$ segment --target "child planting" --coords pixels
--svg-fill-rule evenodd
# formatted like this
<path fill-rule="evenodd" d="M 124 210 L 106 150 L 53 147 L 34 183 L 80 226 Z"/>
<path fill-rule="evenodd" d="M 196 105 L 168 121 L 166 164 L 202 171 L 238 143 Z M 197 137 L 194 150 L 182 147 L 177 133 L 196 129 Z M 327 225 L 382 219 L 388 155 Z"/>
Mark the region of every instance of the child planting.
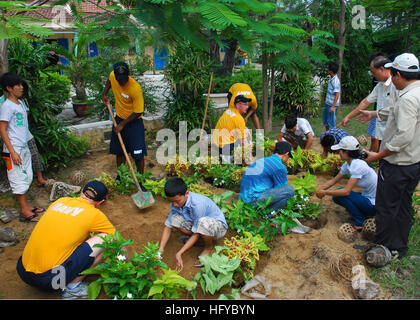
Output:
<path fill-rule="evenodd" d="M 168 217 L 165 222 L 165 226 L 161 238 L 159 250 L 163 253 L 165 247 L 169 240 L 173 228 L 174 228 L 189 236 L 183 247 L 177 252 L 176 256 L 177 270 L 181 271 L 183 267 L 182 255 L 188 250 L 193 247 L 201 237 L 204 242 L 204 248 L 200 255 L 211 254 L 214 248 L 213 240 L 221 239 L 226 234 L 228 227 L 224 215 L 217 205 L 210 199 L 206 196 L 189 191 L 183 179 L 178 177 L 170 179 L 166 182 L 164 190 L 167 197 L 171 204 L 171 210 Z M 194 266 L 202 267 L 198 257 Z"/>

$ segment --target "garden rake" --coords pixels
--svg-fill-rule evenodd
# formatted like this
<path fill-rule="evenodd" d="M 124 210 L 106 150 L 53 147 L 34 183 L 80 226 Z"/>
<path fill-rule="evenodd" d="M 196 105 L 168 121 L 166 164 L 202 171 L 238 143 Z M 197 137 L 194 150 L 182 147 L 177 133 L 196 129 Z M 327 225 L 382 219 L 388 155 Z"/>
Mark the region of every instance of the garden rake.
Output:
<path fill-rule="evenodd" d="M 147 191 L 146 192 L 142 191 L 141 187 L 139 183 L 128 154 L 127 153 L 124 142 L 119 131 L 117 134 L 119 140 L 127 162 L 128 164 L 134 180 L 139 191 L 131 196 L 136 206 L 141 209 L 144 209 L 153 205 L 155 201 L 151 192 Z M 106 104 L 112 119 L 114 127 L 118 126 L 117 125 L 116 121 L 113 114 L 111 107 L 109 103 Z"/>

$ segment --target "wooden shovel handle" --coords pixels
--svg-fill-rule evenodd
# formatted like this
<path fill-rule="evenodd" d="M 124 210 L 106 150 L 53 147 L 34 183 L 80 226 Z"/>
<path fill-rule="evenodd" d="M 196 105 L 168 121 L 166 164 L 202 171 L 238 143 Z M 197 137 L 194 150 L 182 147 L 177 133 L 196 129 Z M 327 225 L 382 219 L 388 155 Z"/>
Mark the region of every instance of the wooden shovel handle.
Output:
<path fill-rule="evenodd" d="M 124 154 L 128 164 L 134 180 L 135 180 L 136 185 L 140 192 L 142 192 L 142 190 L 139 183 L 137 178 L 133 167 L 129 158 L 129 156 L 126 150 L 125 145 L 122 139 L 120 132 L 118 132 L 117 135 L 119 140 Z M 110 104 L 109 103 L 105 105 L 107 106 L 107 107 L 112 119 L 114 127 L 117 127 L 117 124 L 112 111 Z"/>

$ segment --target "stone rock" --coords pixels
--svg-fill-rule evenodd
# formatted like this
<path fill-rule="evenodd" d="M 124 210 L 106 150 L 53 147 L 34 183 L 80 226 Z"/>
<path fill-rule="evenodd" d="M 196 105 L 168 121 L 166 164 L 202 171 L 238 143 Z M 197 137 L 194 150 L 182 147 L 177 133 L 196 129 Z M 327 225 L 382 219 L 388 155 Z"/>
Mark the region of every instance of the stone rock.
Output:
<path fill-rule="evenodd" d="M 373 299 L 379 296 L 380 292 L 380 286 L 376 283 L 370 280 L 359 280 L 356 289 L 353 285 L 353 294 L 354 294 L 356 298 L 360 299 L 367 300 Z"/>
<path fill-rule="evenodd" d="M 0 228 L 0 247 L 7 247 L 16 245 L 18 242 L 18 240 L 16 238 L 16 236 L 12 228 L 8 227 L 4 227 L 6 228 Z"/>
<path fill-rule="evenodd" d="M 0 220 L 5 224 L 11 221 L 20 216 L 20 212 L 15 208 L 0 208 Z"/>
<path fill-rule="evenodd" d="M 81 187 L 79 186 L 74 186 L 67 184 L 63 182 L 55 182 L 52 188 L 50 196 L 50 201 L 54 201 L 62 197 L 68 197 L 72 194 L 77 194 L 81 191 Z"/>

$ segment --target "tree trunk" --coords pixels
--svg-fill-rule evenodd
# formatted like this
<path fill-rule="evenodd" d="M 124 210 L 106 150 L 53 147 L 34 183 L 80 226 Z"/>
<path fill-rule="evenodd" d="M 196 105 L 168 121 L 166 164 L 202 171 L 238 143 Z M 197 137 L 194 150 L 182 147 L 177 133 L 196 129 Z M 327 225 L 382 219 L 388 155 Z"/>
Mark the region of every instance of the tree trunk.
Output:
<path fill-rule="evenodd" d="M 267 74 L 268 58 L 268 54 L 264 52 L 262 54 L 262 89 L 263 111 L 263 126 L 265 131 L 270 131 L 272 126 L 272 124 L 269 119 L 268 100 L 268 78 Z"/>
<path fill-rule="evenodd" d="M 342 70 L 344 51 L 345 44 L 346 38 L 346 25 L 345 21 L 346 5 L 345 0 L 340 0 L 340 4 L 339 25 L 339 32 L 338 45 L 342 47 L 343 47 L 343 49 L 339 49 L 338 56 L 338 63 L 339 67 L 338 74 L 337 74 L 341 84 L 342 74 Z M 343 94 L 340 89 L 341 94 L 340 95 L 340 99 L 339 103 L 341 104 L 341 102 Z"/>
<path fill-rule="evenodd" d="M 8 49 L 9 39 L 0 39 L 0 74 L 2 74 L 8 71 L 9 67 L 8 58 Z"/>
<path fill-rule="evenodd" d="M 223 68 L 222 73 L 225 75 L 231 75 L 234 66 L 235 60 L 235 55 L 238 43 L 237 39 L 229 39 L 228 42 L 225 52 L 225 55 L 223 61 Z"/>
<path fill-rule="evenodd" d="M 211 61 L 217 65 L 220 65 L 221 61 L 220 60 L 220 48 L 216 40 L 212 39 L 210 39 L 210 51 L 209 53 Z"/>
<path fill-rule="evenodd" d="M 346 34 L 346 30 L 345 17 L 346 7 L 345 0 L 340 0 L 340 4 L 339 25 L 339 30 L 338 45 L 344 48 L 345 46 Z M 341 81 L 342 65 L 343 63 L 344 49 L 339 49 L 338 56 L 338 62 L 339 68 L 338 73 L 338 77 Z"/>
<path fill-rule="evenodd" d="M 270 102 L 268 110 L 268 128 L 265 130 L 270 131 L 272 130 L 273 110 L 274 106 L 275 86 L 275 69 L 273 66 L 271 69 L 270 85 L 271 83 L 270 90 Z"/>

